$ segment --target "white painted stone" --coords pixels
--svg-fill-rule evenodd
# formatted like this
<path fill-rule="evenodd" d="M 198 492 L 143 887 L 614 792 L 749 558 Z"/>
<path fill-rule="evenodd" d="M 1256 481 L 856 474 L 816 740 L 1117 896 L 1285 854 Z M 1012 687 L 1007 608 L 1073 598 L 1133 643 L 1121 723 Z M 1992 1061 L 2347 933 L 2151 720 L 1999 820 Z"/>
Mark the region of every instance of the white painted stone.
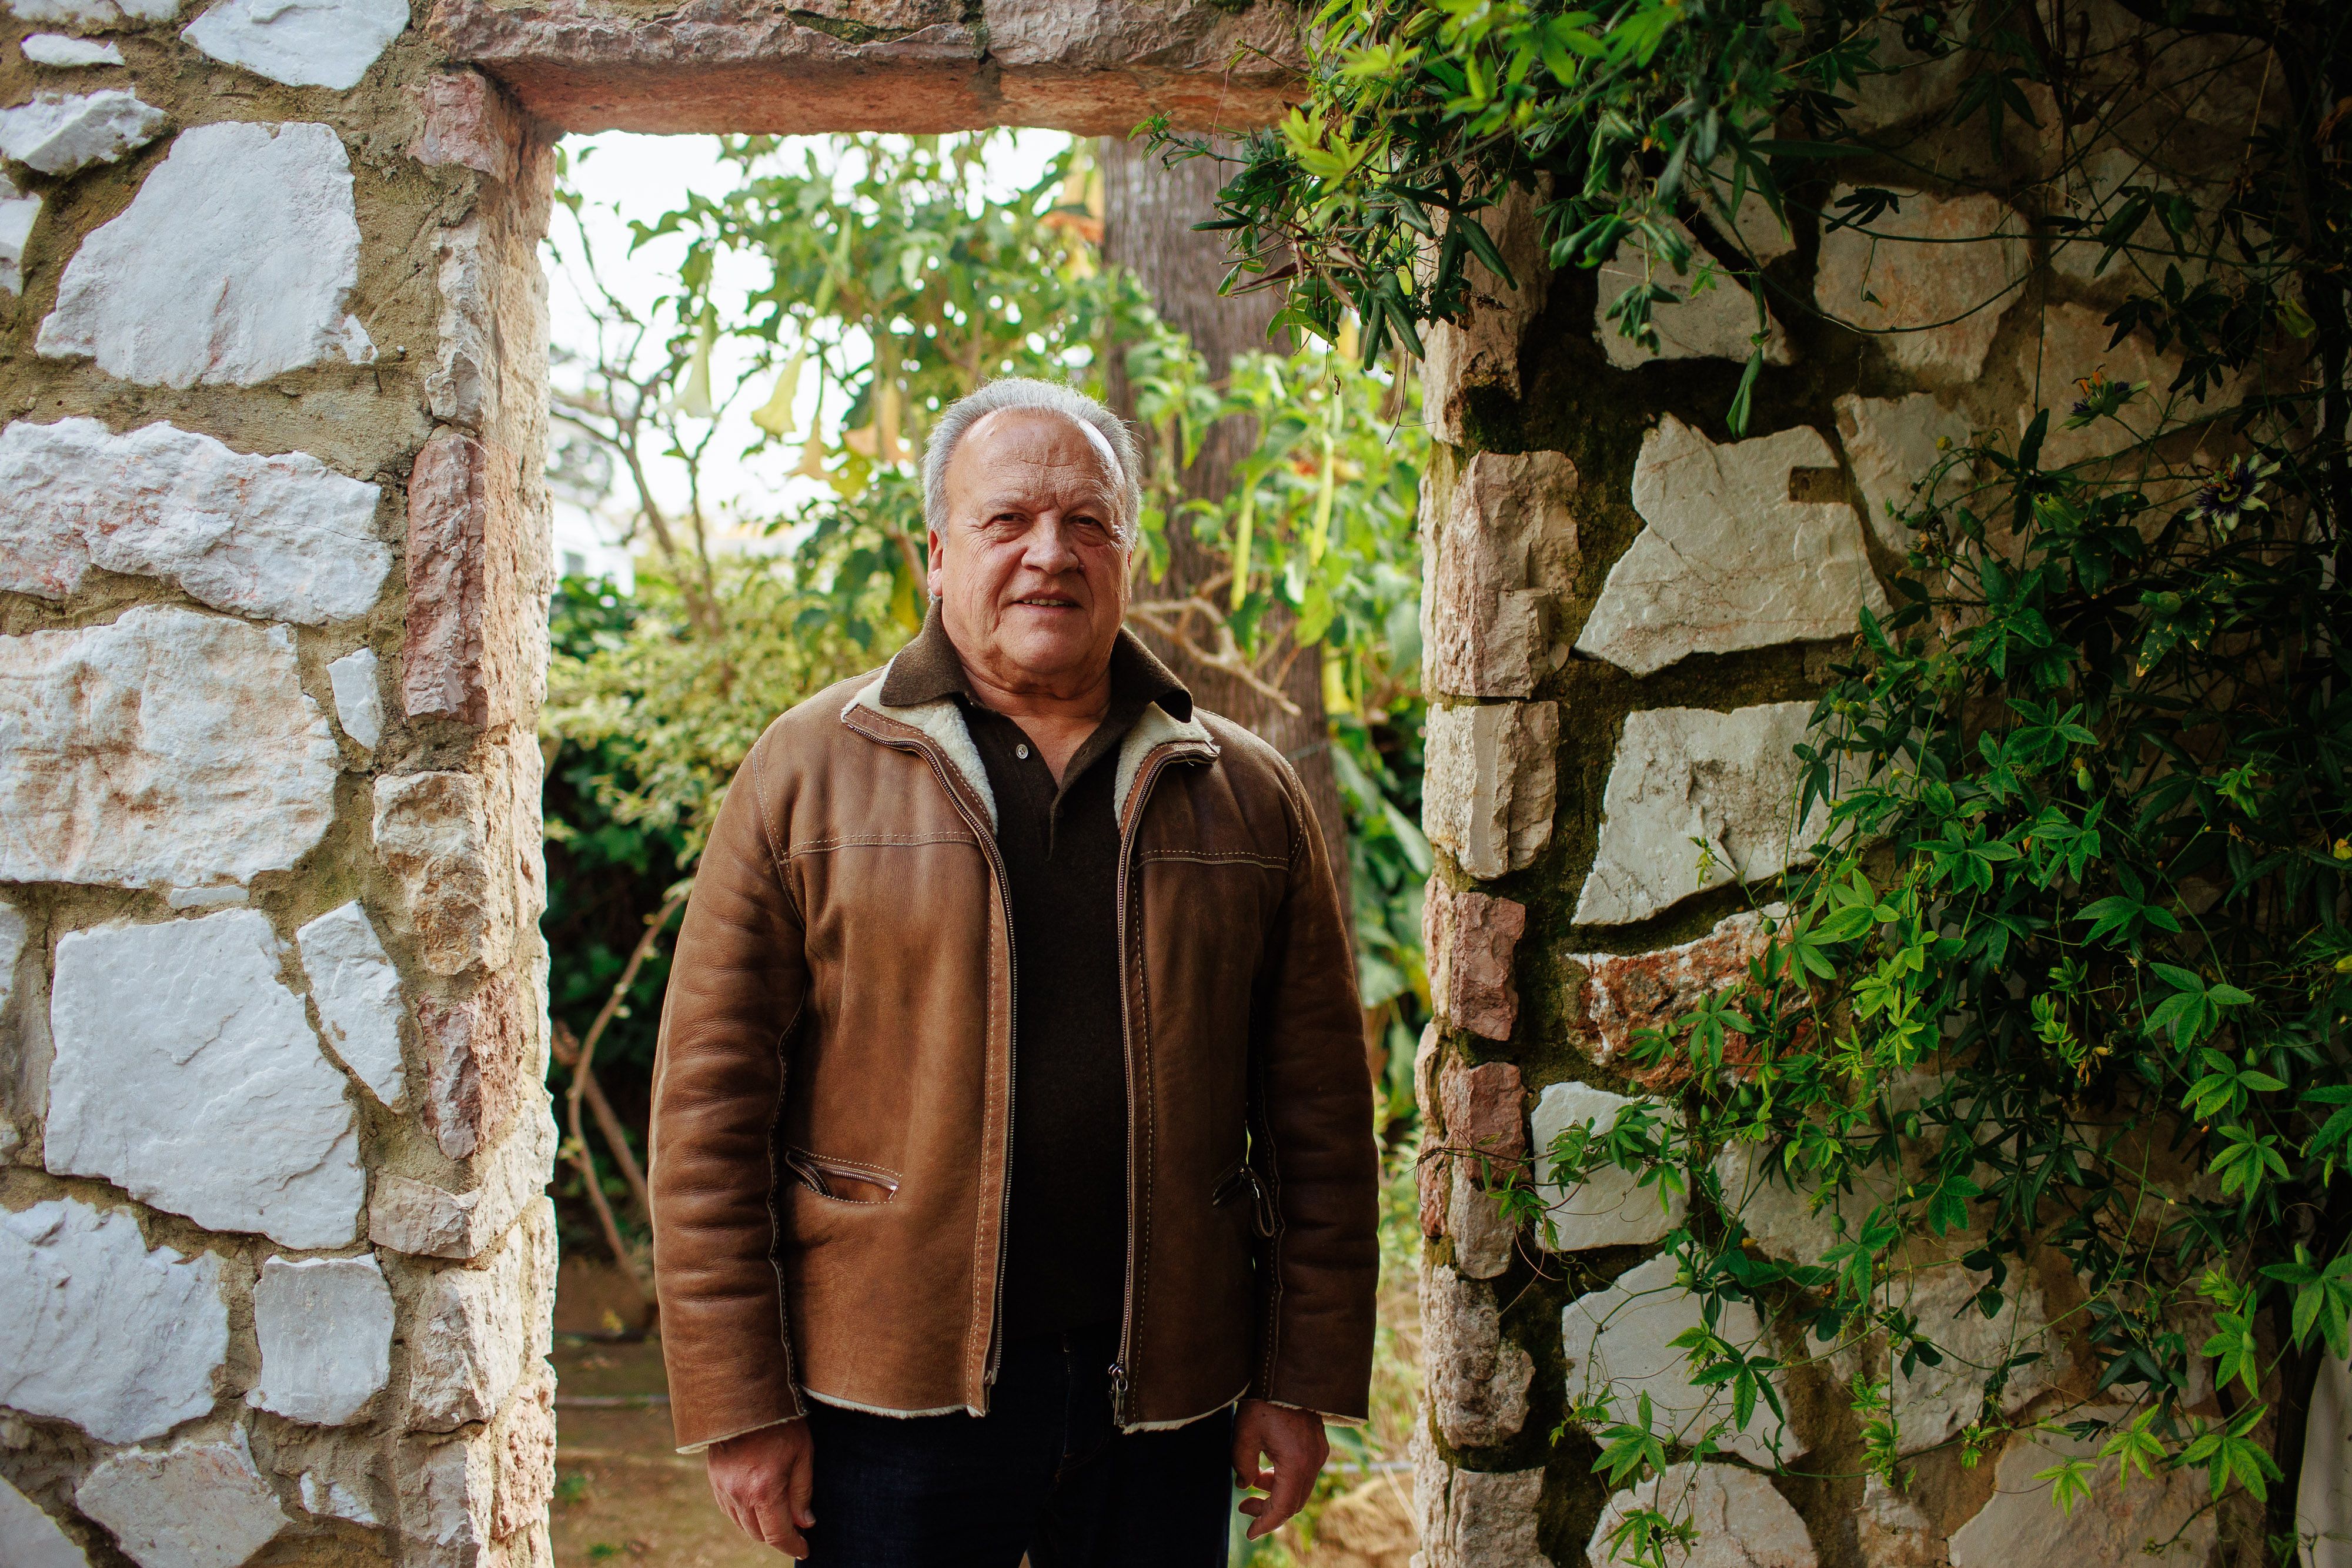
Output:
<path fill-rule="evenodd" d="M 404 1564 L 413 1568 L 553 1568 L 545 1535 L 545 1511 L 554 1486 L 553 1373 L 541 1363 L 491 1424 L 454 1439 L 411 1438 L 401 1444 L 396 1482 Z"/>
<path fill-rule="evenodd" d="M 1602 1289 L 1572 1301 L 1563 1311 L 1563 1342 L 1567 1361 L 1567 1392 L 1573 1402 L 1610 1396 L 1617 1419 L 1634 1419 L 1642 1394 L 1651 1397 L 1654 1429 L 1672 1442 L 1693 1445 L 1720 1423 L 1717 1441 L 1725 1450 L 1757 1464 L 1772 1464 L 1782 1422 L 1760 1398 L 1746 1428 L 1735 1428 L 1729 1386 L 1694 1388 L 1688 1354 L 1670 1342 L 1703 1322 L 1698 1299 L 1676 1282 L 1677 1260 L 1669 1253 L 1639 1264 Z M 1732 1346 L 1752 1353 L 1764 1341 L 1763 1325 L 1751 1305 L 1733 1301 L 1720 1312 L 1715 1331 Z M 1769 1375 L 1776 1389 L 1783 1388 L 1781 1374 Z"/>
<path fill-rule="evenodd" d="M 338 747 L 317 705 L 302 692 L 289 633 L 171 606 L 138 606 L 105 625 L 0 638 L 0 882 L 58 882 L 136 886 L 204 887 L 289 868 L 316 845 L 332 819 Z"/>
<path fill-rule="evenodd" d="M 1959 386 L 1974 382 L 2030 263 L 2018 214 L 1997 197 L 1981 192 L 1948 200 L 1899 189 L 1900 210 L 1881 214 L 1865 231 L 1845 226 L 1823 235 L 1818 250 L 1815 304 L 1827 316 L 1868 334 L 1895 367 L 1931 385 Z M 1840 186 L 1829 209 L 1853 193 Z"/>
<path fill-rule="evenodd" d="M 328 1045 L 382 1103 L 395 1111 L 404 1108 L 406 1099 L 400 1024 L 405 1010 L 398 974 L 362 907 L 355 900 L 316 918 L 298 930 L 298 944 Z"/>
<path fill-rule="evenodd" d="M 1853 635 L 1862 605 L 1885 614 L 1888 602 L 1867 562 L 1861 528 L 1850 505 L 1790 499 L 1792 470 L 1833 467 L 1835 455 L 1821 434 L 1803 426 L 1758 439 L 1718 445 L 1670 414 L 1643 438 L 1632 484 L 1632 502 L 1647 525 L 1612 568 L 1575 646 L 1578 651 L 1644 676 L 1696 653 L 1720 653 Z"/>
<path fill-rule="evenodd" d="M 1864 1568 L 1948 1568 L 1948 1552 L 1942 1536 L 1916 1504 L 1874 1474 L 1865 1478 L 1863 1504 L 1854 1513 L 1856 1544 Z"/>
<path fill-rule="evenodd" d="M 1633 1568 L 1634 1554 L 1612 1547 L 1611 1538 L 1635 1509 L 1655 1510 L 1674 1523 L 1693 1527 L 1696 1536 L 1687 1548 L 1669 1542 L 1663 1553 L 1668 1568 L 1816 1568 L 1819 1559 L 1800 1515 L 1762 1474 L 1730 1465 L 1685 1462 L 1611 1496 L 1591 1537 L 1587 1552 L 1593 1568 Z"/>
<path fill-rule="evenodd" d="M 1556 800 L 1556 756 L 1559 741 L 1558 704 L 1545 702 L 1430 708 L 1425 740 L 1424 828 L 1432 842 L 1448 851 L 1473 877 L 1492 879 L 1528 865 L 1549 841 Z"/>
<path fill-rule="evenodd" d="M 255 1324 L 262 1357 L 261 1378 L 247 1396 L 248 1405 L 304 1423 L 332 1426 L 350 1422 L 387 1382 L 394 1304 L 379 1266 L 373 1257 L 291 1260 L 273 1256 L 265 1261 L 254 1292 Z"/>
<path fill-rule="evenodd" d="M 1525 1425 L 1533 1375 L 1533 1361 L 1525 1350 L 1502 1336 L 1493 1286 L 1465 1278 L 1447 1264 L 1423 1265 L 1420 1291 L 1423 1354 L 1433 1415 L 1447 1443 L 1454 1448 L 1488 1447 L 1511 1441 Z"/>
<path fill-rule="evenodd" d="M 227 1313 L 219 1293 L 220 1260 L 207 1251 L 189 1260 L 170 1248 L 147 1249 L 134 1218 L 121 1211 L 100 1212 L 74 1199 L 56 1199 L 0 1217 L 0 1406 L 74 1422 L 102 1441 L 119 1443 L 155 1437 L 213 1408 L 213 1375 L 226 1357 Z"/>
<path fill-rule="evenodd" d="M 0 588 L 60 600 L 79 589 L 88 568 L 162 578 L 209 606 L 256 617 L 314 624 L 362 615 L 373 606 L 392 563 L 392 550 L 373 535 L 380 486 L 342 476 L 307 455 L 258 455 L 237 453 L 217 440 L 160 422 L 118 436 L 96 418 L 69 418 L 45 425 L 16 421 L 0 432 Z"/>
<path fill-rule="evenodd" d="M 552 1206 L 543 1197 L 534 1204 L 493 1255 L 479 1268 L 451 1268 L 434 1275 L 425 1294 L 418 1325 L 408 1337 L 411 1359 L 405 1424 L 411 1430 L 446 1430 L 492 1416 L 551 1346 L 551 1310 L 556 1265 L 556 1246 Z"/>
<path fill-rule="evenodd" d="M 1875 44 L 1873 57 L 1879 70 L 1861 75 L 1854 85 L 1843 88 L 1839 96 L 1852 100 L 1843 115 L 1849 129 L 1866 136 L 1944 110 L 1969 78 L 1971 52 L 1964 47 L 1952 48 L 1939 57 L 1912 50 L 1903 42 L 1900 20 L 1883 12 L 1860 25 L 1855 34 Z"/>
<path fill-rule="evenodd" d="M 1652 306 L 1652 320 L 1660 344 L 1655 350 L 1623 335 L 1611 309 L 1644 277 L 1644 257 L 1632 243 L 1622 244 L 1610 261 L 1599 268 L 1594 325 L 1611 364 L 1620 369 L 1631 369 L 1660 360 L 1717 358 L 1745 363 L 1753 350 L 1751 338 L 1758 329 L 1754 298 L 1746 286 L 1717 270 L 1701 289 L 1698 279 L 1712 264 L 1685 227 L 1674 225 L 1694 247 L 1689 272 L 1677 274 L 1660 261 L 1654 276 L 1680 297 L 1679 302 Z M 1792 362 L 1793 355 L 1784 328 L 1767 314 L 1765 362 L 1780 366 Z"/>
<path fill-rule="evenodd" d="M 184 131 L 123 213 L 91 233 L 64 271 L 55 308 L 39 329 L 37 351 L 48 358 L 92 357 L 109 376 L 150 385 L 253 384 L 336 355 L 361 363 L 373 352 L 345 309 L 356 280 L 359 241 L 348 156 L 331 127 L 304 123 L 271 125 L 231 121 Z"/>
<path fill-rule="evenodd" d="M 1421 1551 L 1412 1560 L 1419 1568 L 1532 1568 L 1546 1562 L 1538 1545 L 1538 1516 L 1544 1473 L 1538 1469 L 1512 1472 L 1486 1472 L 1453 1469 L 1431 1441 L 1425 1423 L 1416 1422 L 1408 1446 L 1413 1468 L 1415 1504 L 1421 1518 Z"/>
<path fill-rule="evenodd" d="M 2170 159 L 2153 160 L 2142 152 L 2110 142 L 2069 163 L 2060 175 L 2067 214 L 2087 223 L 2070 235 L 2053 235 L 2047 244 L 2052 272 L 2103 306 L 2114 306 L 2134 292 L 2157 293 L 2162 289 L 2167 270 L 2179 270 L 2184 288 L 2193 290 L 2210 276 L 2210 265 L 2193 245 L 2185 255 L 2173 255 L 2159 228 L 2150 224 L 2131 244 L 2100 265 L 2106 250 L 2098 235 L 2121 205 L 2120 192 L 2125 185 L 2148 186 L 2167 194 L 2183 195 L 2207 212 L 2218 210 L 2228 195 L 2223 185 L 2180 178 L 2184 171 Z"/>
<path fill-rule="evenodd" d="M 1918 392 L 1897 399 L 1865 399 L 1851 393 L 1840 396 L 1833 407 L 1846 458 L 1864 497 L 1869 526 L 1886 549 L 1902 554 L 1911 548 L 1911 529 L 1895 517 L 1895 507 L 1909 508 L 1935 501 L 1936 492 L 1916 488 L 1928 478 L 1944 454 L 1939 443 L 1964 445 L 1971 432 L 1965 413 L 1945 408 L 1933 393 Z M 1964 464 L 1954 467 L 1947 482 L 1965 480 L 1968 469 Z"/>
<path fill-rule="evenodd" d="M 238 1568 L 290 1522 L 278 1505 L 274 1491 L 257 1470 L 240 1432 L 237 1442 L 187 1443 L 158 1453 L 134 1448 L 106 1459 L 77 1488 L 76 1501 L 81 1511 L 111 1531 L 126 1554 L 144 1568 Z"/>
<path fill-rule="evenodd" d="M 464 1260 L 478 1257 L 508 1233 L 526 1207 L 537 1198 L 549 1179 L 559 1138 L 550 1099 L 543 1092 L 496 1148 L 468 1163 L 478 1185 L 455 1191 L 391 1172 L 378 1173 L 369 1207 L 369 1239 L 378 1246 L 414 1256 Z"/>
<path fill-rule="evenodd" d="M 1850 1189 L 1833 1192 L 1816 1207 L 1811 1197 L 1818 1182 L 1800 1176 L 1804 1191 L 1791 1185 L 1765 1145 L 1738 1141 L 1717 1152 L 1712 1169 L 1721 1186 L 1726 1217 L 1739 1219 L 1750 1241 L 1769 1255 L 1791 1261 L 1815 1262 L 1832 1247 L 1857 1235 L 1872 1209 L 1893 1196 L 1901 1184 L 1898 1172 L 1880 1166 L 1855 1174 Z"/>
<path fill-rule="evenodd" d="M 176 15 L 180 0 L 8 0 L 8 10 L 20 20 L 37 25 L 65 26 L 85 31 L 104 31 L 172 19 Z"/>
<path fill-rule="evenodd" d="M 1767 265 L 1794 252 L 1795 243 L 1791 233 L 1752 184 L 1748 185 L 1736 211 L 1727 215 L 1733 193 L 1733 180 L 1728 163 L 1721 160 L 1706 172 L 1706 219 L 1757 262 Z"/>
<path fill-rule="evenodd" d="M 1662 1187 L 1640 1186 L 1639 1176 L 1611 1164 L 1602 1166 L 1572 1189 L 1561 1182 L 1551 1151 L 1554 1141 L 1572 1125 L 1590 1125 L 1597 1138 L 1605 1135 L 1624 1109 L 1645 1103 L 1579 1082 L 1559 1082 L 1546 1086 L 1530 1118 L 1537 1196 L 1545 1207 L 1546 1221 L 1536 1228 L 1540 1244 L 1551 1251 L 1576 1251 L 1611 1246 L 1644 1244 L 1658 1240 L 1683 1222 L 1688 1204 L 1679 1192 L 1661 1202 Z M 1672 1107 L 1647 1102 L 1678 1122 Z"/>
<path fill-rule="evenodd" d="M 328 672 L 338 719 L 350 738 L 372 752 L 381 742 L 383 727 L 383 712 L 378 676 L 379 660 L 372 648 L 362 648 L 329 664 Z"/>
<path fill-rule="evenodd" d="M 2057 468 L 2113 456 L 2137 445 L 2137 434 L 2166 422 L 2206 416 L 2231 406 L 2238 400 L 2234 378 L 2210 388 L 2203 403 L 2169 389 L 2183 362 L 2177 353 L 2157 351 L 2147 339 L 2137 332 L 2110 346 L 2113 331 L 2099 308 L 2072 303 L 2050 306 L 2044 312 L 2040 333 L 2021 345 L 2017 364 L 2027 395 L 2018 405 L 2016 423 L 2021 434 L 2040 406 L 2049 408 L 2051 418 L 2039 461 L 2044 468 Z M 2068 413 L 2080 395 L 2074 382 L 2095 374 L 2118 383 L 2146 383 L 2145 390 L 2121 410 L 2121 419 L 2101 418 L 2075 430 L 2067 428 Z M 2158 486 L 2158 494 L 2171 494 L 2171 487 Z"/>
<path fill-rule="evenodd" d="M 118 45 L 110 41 L 87 39 L 55 34 L 38 34 L 26 37 L 21 46 L 25 58 L 37 65 L 59 68 L 73 68 L 98 66 L 120 66 L 126 63 Z"/>
<path fill-rule="evenodd" d="M 1988 1320 L 1973 1302 L 1986 1278 L 1952 1262 L 1920 1268 L 1895 1278 L 1884 1303 L 1913 1316 L 1919 1333 L 1937 1347 L 1944 1360 L 1934 1367 L 1919 1362 L 1907 1374 L 1885 1354 L 1884 1344 L 1874 1338 L 1867 1369 L 1873 1377 L 1889 1379 L 1899 1455 L 1924 1452 L 1956 1437 L 1982 1415 L 1986 1378 L 2012 1355 L 2036 1355 L 2039 1359 L 2011 1370 L 1996 1405 L 2002 1413 L 2013 1416 L 2053 1385 L 2056 1373 L 2042 1291 L 2032 1280 L 2012 1276 L 2001 1311 Z M 1861 1360 L 1850 1351 L 1834 1361 L 1853 1365 Z"/>
<path fill-rule="evenodd" d="M 50 1014 L 55 1048 L 45 1160 L 53 1173 L 104 1176 L 142 1200 L 217 1229 L 262 1232 L 286 1247 L 334 1248 L 352 1240 L 366 1187 L 345 1080 L 322 1055 L 299 998 L 278 981 L 279 948 L 266 916 L 255 910 L 232 910 L 194 919 L 68 933 L 59 942 Z"/>
<path fill-rule="evenodd" d="M 2203 1472 L 2192 1469 L 2160 1470 L 2155 1479 L 2137 1475 L 2119 1487 L 2116 1459 L 2096 1460 L 2092 1467 L 2091 1493 L 2063 1514 L 2049 1493 L 2053 1483 L 2035 1477 L 2066 1458 L 2095 1457 L 2102 1439 L 2079 1440 L 2058 1434 L 2036 1431 L 2020 1434 L 2003 1452 L 1996 1469 L 1994 1494 L 1980 1511 L 1953 1533 L 1948 1543 L 1950 1568 L 2087 1568 L 2093 1564 L 2149 1563 L 2188 1568 L 2206 1563 L 2216 1540 L 2217 1523 Z M 2067 1420 L 2112 1419 L 2126 1413 L 2116 1408 L 2084 1408 L 2067 1411 Z M 2142 1553 L 2147 1542 L 2172 1542 L 2161 1556 L 2150 1558 Z"/>
<path fill-rule="evenodd" d="M 181 33 L 184 39 L 211 57 L 284 84 L 346 89 L 357 85 L 370 66 L 409 23 L 407 0 L 222 0 Z"/>
<path fill-rule="evenodd" d="M 382 1521 L 372 1504 L 355 1490 L 316 1470 L 305 1470 L 299 1478 L 299 1491 L 303 1508 L 313 1514 L 341 1519 L 371 1528 L 380 1527 Z"/>
<path fill-rule="evenodd" d="M 1605 786 L 1598 848 L 1574 916 L 1577 924 L 1626 924 L 1649 917 L 1706 888 L 1768 877 L 1811 858 L 1806 849 L 1827 824 L 1827 810 L 1819 804 L 1793 832 L 1801 768 L 1792 749 L 1806 735 L 1812 705 L 1790 702 L 1745 707 L 1727 714 L 1688 708 L 1650 709 L 1629 714 Z"/>
<path fill-rule="evenodd" d="M 126 90 L 107 89 L 83 95 L 39 94 L 30 102 L 0 110 L 0 153 L 46 174 L 64 176 L 98 162 L 112 162 L 155 138 L 169 117 Z"/>
<path fill-rule="evenodd" d="M 87 1556 L 43 1510 L 18 1492 L 5 1478 L 0 1478 L 0 1563 L 10 1568 L 88 1568 Z"/>
<path fill-rule="evenodd" d="M 25 250 L 41 206 L 41 197 L 25 193 L 11 178 L 0 172 L 0 287 L 12 295 L 21 295 Z"/>
<path fill-rule="evenodd" d="M 2352 1568 L 2352 1360 L 2324 1355 L 2308 1405 L 2303 1461 L 2298 1473 L 2295 1499 L 2295 1530 L 2301 1540 L 2302 1568 Z"/>

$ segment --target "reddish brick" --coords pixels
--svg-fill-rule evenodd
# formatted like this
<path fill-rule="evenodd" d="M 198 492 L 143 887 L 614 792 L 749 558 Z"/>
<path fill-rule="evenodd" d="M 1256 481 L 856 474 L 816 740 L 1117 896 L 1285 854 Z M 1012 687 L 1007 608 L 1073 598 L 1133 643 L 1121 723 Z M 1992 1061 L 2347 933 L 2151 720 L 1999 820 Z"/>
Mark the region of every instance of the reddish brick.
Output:
<path fill-rule="evenodd" d="M 509 183 L 514 182 L 526 133 L 522 116 L 500 90 L 480 74 L 470 69 L 436 73 L 415 89 L 421 111 L 421 125 L 411 152 L 418 162 L 431 166 L 459 165 Z"/>
<path fill-rule="evenodd" d="M 1434 1009 L 1450 1023 L 1489 1040 L 1507 1040 L 1515 1024 L 1518 1000 L 1512 974 L 1516 946 L 1526 928 L 1526 906 L 1510 900 L 1473 891 L 1454 893 L 1433 878 L 1425 904 L 1424 927 Z"/>
<path fill-rule="evenodd" d="M 430 1091 L 424 1108 L 425 1122 L 445 1156 L 459 1161 L 493 1144 L 523 1106 L 533 1085 L 534 1030 L 524 992 L 511 976 L 497 974 L 463 998 L 422 998 L 415 1008 L 427 1059 Z"/>

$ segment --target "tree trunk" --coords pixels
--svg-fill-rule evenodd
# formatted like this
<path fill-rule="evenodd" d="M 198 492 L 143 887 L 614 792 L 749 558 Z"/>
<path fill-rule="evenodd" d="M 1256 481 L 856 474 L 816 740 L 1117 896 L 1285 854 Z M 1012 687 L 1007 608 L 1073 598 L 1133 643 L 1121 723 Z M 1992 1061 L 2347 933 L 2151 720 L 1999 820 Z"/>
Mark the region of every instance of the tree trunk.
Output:
<path fill-rule="evenodd" d="M 1223 382 L 1235 355 L 1269 347 L 1266 329 L 1279 300 L 1275 290 L 1229 298 L 1217 293 L 1230 263 L 1222 234 L 1192 232 L 1192 225 L 1213 216 L 1213 199 L 1223 177 L 1221 165 L 1201 158 L 1169 168 L 1139 144 L 1106 137 L 1097 144 L 1105 203 L 1103 250 L 1107 261 L 1132 271 L 1149 290 L 1163 320 L 1189 336 L 1215 382 Z M 1185 681 L 1201 705 L 1244 726 L 1281 751 L 1296 767 L 1319 826 L 1352 935 L 1352 908 L 1345 819 L 1329 750 L 1318 656 L 1309 649 L 1292 661 L 1281 688 L 1299 710 L 1294 716 L 1223 671 L 1204 665 L 1165 640 L 1144 631 L 1145 642 Z M 1208 432 L 1180 483 L 1187 497 L 1221 499 L 1231 490 L 1236 464 L 1255 446 L 1255 421 L 1236 416 Z M 1181 598 L 1225 568 L 1224 559 L 1194 541 L 1188 529 L 1170 529 L 1168 576 L 1150 590 L 1154 598 Z M 1107 377 L 1114 408 L 1132 423 L 1134 409 L 1120 353 L 1113 351 Z M 1270 634 L 1288 626 L 1291 614 L 1278 602 L 1261 623 Z M 1168 455 L 1150 450 L 1155 465 Z"/>

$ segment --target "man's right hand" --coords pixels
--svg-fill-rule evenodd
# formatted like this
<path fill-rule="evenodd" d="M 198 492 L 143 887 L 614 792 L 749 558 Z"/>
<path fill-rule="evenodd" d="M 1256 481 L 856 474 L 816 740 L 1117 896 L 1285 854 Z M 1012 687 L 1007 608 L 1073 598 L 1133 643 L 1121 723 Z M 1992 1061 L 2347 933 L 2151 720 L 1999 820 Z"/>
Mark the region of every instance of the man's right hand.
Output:
<path fill-rule="evenodd" d="M 812 1527 L 813 1443 L 807 1420 L 796 1419 L 714 1444 L 705 1453 L 712 1490 L 723 1511 L 750 1536 L 795 1559 L 805 1559 L 810 1553 L 802 1531 Z"/>

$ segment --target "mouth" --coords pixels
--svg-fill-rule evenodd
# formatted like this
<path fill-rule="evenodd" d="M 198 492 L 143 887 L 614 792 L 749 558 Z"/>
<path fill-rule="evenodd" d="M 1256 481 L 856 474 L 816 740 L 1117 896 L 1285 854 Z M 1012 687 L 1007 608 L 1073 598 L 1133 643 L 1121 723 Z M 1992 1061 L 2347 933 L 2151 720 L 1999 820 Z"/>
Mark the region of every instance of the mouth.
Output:
<path fill-rule="evenodd" d="M 1053 595 L 1032 595 L 1020 598 L 1013 601 L 1015 606 L 1051 611 L 1076 610 L 1080 607 L 1076 600 L 1067 597 Z"/>

